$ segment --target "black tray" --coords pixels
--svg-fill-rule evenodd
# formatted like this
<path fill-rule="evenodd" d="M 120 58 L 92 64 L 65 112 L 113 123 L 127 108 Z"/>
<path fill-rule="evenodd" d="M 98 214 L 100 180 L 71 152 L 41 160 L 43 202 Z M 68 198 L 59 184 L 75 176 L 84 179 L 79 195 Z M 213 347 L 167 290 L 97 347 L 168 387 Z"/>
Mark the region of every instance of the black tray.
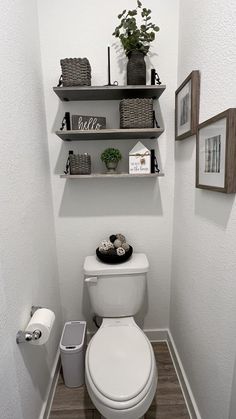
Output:
<path fill-rule="evenodd" d="M 109 264 L 119 264 L 124 262 L 128 260 L 131 256 L 133 252 L 133 249 L 131 245 L 129 249 L 124 255 L 120 256 L 116 255 L 112 255 L 104 254 L 99 251 L 99 248 L 96 249 L 96 254 L 99 259 L 103 262 Z"/>

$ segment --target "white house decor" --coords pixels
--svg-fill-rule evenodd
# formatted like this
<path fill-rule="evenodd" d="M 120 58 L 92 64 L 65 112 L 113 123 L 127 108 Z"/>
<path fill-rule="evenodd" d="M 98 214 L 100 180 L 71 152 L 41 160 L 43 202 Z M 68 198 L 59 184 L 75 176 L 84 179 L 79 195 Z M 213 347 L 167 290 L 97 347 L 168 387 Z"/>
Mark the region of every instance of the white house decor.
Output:
<path fill-rule="evenodd" d="M 151 153 L 149 149 L 148 149 L 139 141 L 133 148 L 129 153 L 129 173 L 132 174 L 150 174 L 151 172 Z"/>

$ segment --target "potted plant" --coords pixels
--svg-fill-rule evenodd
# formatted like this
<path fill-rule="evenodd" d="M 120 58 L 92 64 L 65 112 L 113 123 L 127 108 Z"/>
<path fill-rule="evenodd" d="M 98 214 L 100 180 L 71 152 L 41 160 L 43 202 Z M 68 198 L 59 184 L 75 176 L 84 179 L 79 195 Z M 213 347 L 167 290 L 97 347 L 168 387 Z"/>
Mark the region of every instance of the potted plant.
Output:
<path fill-rule="evenodd" d="M 119 161 L 121 160 L 122 156 L 119 150 L 114 148 L 106 148 L 101 155 L 101 159 L 105 164 L 107 169 L 107 173 L 116 173 L 117 166 Z"/>
<path fill-rule="evenodd" d="M 124 9 L 122 13 L 117 16 L 120 22 L 113 33 L 115 37 L 120 39 L 122 45 L 129 60 L 127 66 L 127 84 L 129 85 L 146 84 L 146 66 L 144 58 L 148 53 L 150 48 L 150 43 L 155 40 L 155 32 L 159 32 L 159 27 L 152 23 L 151 22 L 151 10 L 143 7 L 141 1 L 137 0 L 137 9 L 129 10 Z M 140 26 L 137 25 L 136 16 L 139 20 L 141 14 L 141 22 Z"/>

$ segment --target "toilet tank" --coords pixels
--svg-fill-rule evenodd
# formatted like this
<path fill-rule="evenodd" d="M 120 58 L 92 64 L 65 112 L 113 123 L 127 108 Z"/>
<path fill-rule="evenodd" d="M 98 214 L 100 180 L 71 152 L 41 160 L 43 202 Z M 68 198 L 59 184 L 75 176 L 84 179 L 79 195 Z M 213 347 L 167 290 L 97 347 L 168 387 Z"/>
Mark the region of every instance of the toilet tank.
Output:
<path fill-rule="evenodd" d="M 121 317 L 134 316 L 140 309 L 142 305 L 146 288 L 146 275 L 149 269 L 149 263 L 145 254 L 134 253 L 129 260 L 121 264 L 112 265 L 103 263 L 94 256 L 88 256 L 85 258 L 84 267 L 85 283 L 87 284 L 91 305 L 95 314 L 104 317 Z"/>

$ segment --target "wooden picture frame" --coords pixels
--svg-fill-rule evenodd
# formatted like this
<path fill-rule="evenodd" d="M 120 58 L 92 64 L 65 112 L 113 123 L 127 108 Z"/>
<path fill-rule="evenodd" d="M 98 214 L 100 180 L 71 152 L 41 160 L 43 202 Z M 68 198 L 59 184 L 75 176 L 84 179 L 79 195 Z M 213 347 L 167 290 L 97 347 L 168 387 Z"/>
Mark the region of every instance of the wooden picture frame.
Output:
<path fill-rule="evenodd" d="M 227 193 L 236 193 L 236 108 L 231 108 L 199 124 L 197 131 L 196 158 L 196 187 L 198 188 Z"/>
<path fill-rule="evenodd" d="M 182 140 L 196 134 L 198 124 L 199 120 L 199 112 L 200 90 L 200 72 L 194 69 L 175 92 L 175 141 Z"/>

